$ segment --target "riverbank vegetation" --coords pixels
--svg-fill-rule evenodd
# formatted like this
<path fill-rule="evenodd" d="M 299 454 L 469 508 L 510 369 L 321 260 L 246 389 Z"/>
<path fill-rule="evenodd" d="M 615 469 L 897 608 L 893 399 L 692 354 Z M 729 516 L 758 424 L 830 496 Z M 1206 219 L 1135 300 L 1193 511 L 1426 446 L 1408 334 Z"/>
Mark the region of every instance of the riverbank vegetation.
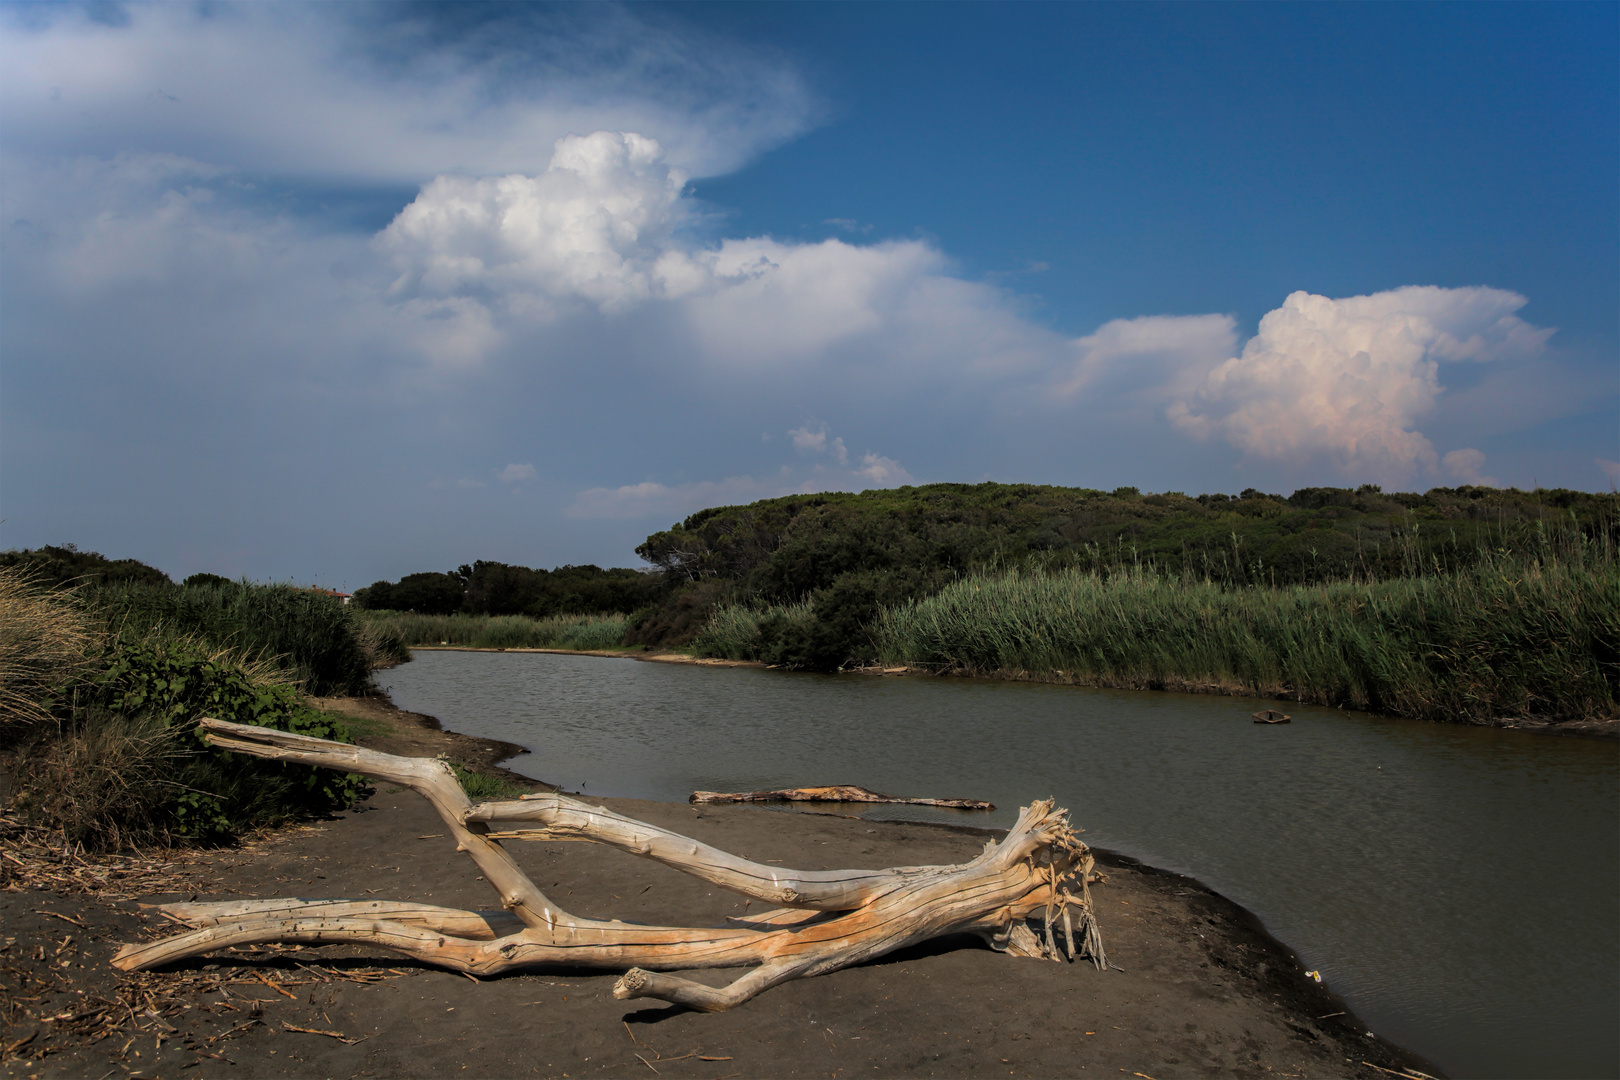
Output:
<path fill-rule="evenodd" d="M 788 499 L 703 513 L 650 540 L 644 553 L 689 576 L 684 599 L 710 598 L 712 608 L 689 639 L 696 653 L 814 670 L 872 663 L 1121 687 L 1151 687 L 1273 696 L 1423 718 L 1491 723 L 1522 719 L 1601 719 L 1614 716 L 1620 694 L 1620 593 L 1614 496 L 1564 492 L 1435 491 L 1422 496 L 1312 489 L 1285 500 L 1248 491 L 1236 500 L 1038 490 L 1048 512 L 1073 496 L 1062 527 L 1017 503 L 1003 485 L 980 485 L 990 491 L 928 489 L 838 497 L 819 507 Z M 1112 538 L 1092 532 L 1100 518 L 1119 531 Z M 781 583 L 824 583 L 794 594 Z M 887 504 L 890 521 L 874 519 L 874 506 Z M 881 569 L 888 558 L 902 561 L 898 574 Z M 1231 527 L 1220 548 L 1213 529 Z M 1071 538 L 1042 547 L 1041 536 Z M 932 563 L 914 556 L 933 548 Z"/>
<path fill-rule="evenodd" d="M 1376 582 L 1241 588 L 1133 570 L 1110 574 L 1074 569 L 970 576 L 932 596 L 884 610 L 872 628 L 873 650 L 879 662 L 989 675 L 1030 674 L 1088 685 L 1226 692 L 1281 698 L 1424 719 L 1492 723 L 1506 720 L 1601 719 L 1615 715 L 1620 636 L 1620 585 L 1612 560 L 1564 561 L 1495 556 L 1455 571 Z"/>
<path fill-rule="evenodd" d="M 6 553 L 0 572 L 0 767 L 5 777 L 7 810 L 63 831 L 68 841 L 103 848 L 179 840 L 216 841 L 301 814 L 349 805 L 360 791 L 360 779 L 313 768 L 269 763 L 211 750 L 195 733 L 193 721 L 203 715 L 349 742 L 345 721 L 307 705 L 303 693 L 361 693 L 370 688 L 369 664 L 383 654 L 402 651 L 361 626 L 334 597 L 312 590 L 219 581 L 176 586 L 158 571 L 67 549 Z M 77 586 L 60 581 L 71 572 Z"/>
<path fill-rule="evenodd" d="M 463 613 L 435 615 L 412 612 L 363 610 L 358 613 L 361 624 L 381 639 L 400 642 L 405 646 L 454 646 L 489 649 L 541 648 L 588 651 L 623 648 L 629 618 L 620 614 L 576 614 L 534 618 L 522 615 L 480 615 Z"/>

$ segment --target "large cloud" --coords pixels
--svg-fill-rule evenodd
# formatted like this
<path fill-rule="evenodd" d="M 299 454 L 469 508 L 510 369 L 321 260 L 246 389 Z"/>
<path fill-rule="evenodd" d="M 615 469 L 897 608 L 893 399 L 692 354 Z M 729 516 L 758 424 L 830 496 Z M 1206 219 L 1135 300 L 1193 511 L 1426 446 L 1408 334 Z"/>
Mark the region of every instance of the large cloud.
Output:
<path fill-rule="evenodd" d="M 1416 429 L 1416 422 L 1433 409 L 1442 390 L 1440 362 L 1522 360 L 1539 355 L 1552 331 L 1531 326 L 1513 314 L 1528 301 L 1517 293 L 1485 287 L 1447 288 L 1416 286 L 1338 300 L 1298 291 L 1261 320 L 1258 333 L 1238 355 L 1216 366 L 1193 392 L 1170 405 L 1169 415 L 1176 428 L 1198 439 L 1222 438 L 1254 459 L 1300 466 L 1323 459 L 1346 476 L 1373 476 L 1399 483 L 1435 470 L 1441 464 L 1431 441 Z M 1446 455 L 1446 470 L 1463 481 L 1480 482 L 1483 454 L 1466 448 Z"/>
<path fill-rule="evenodd" d="M 450 325 L 472 319 L 467 339 L 492 347 L 496 339 L 483 333 L 491 314 L 516 338 L 571 311 L 588 309 L 614 316 L 661 301 L 679 303 L 665 312 L 668 354 L 731 375 L 779 376 L 783 370 L 857 370 L 868 384 L 925 373 L 982 382 L 1045 371 L 1067 353 L 1062 338 L 1026 320 L 1003 290 L 953 277 L 948 260 L 931 244 L 906 240 L 855 246 L 837 239 L 795 244 L 766 237 L 705 239 L 704 217 L 682 190 L 686 177 L 669 163 L 657 141 L 632 132 L 599 132 L 559 139 L 548 167 L 539 174 L 480 179 L 442 176 L 431 181 L 379 236 L 376 246 L 392 259 L 397 275 L 390 294 L 416 311 L 437 311 Z"/>
<path fill-rule="evenodd" d="M 657 142 L 638 134 L 600 131 L 584 137 L 570 135 L 559 140 L 547 169 L 537 176 L 513 175 L 478 180 L 442 175 L 427 185 L 378 238 L 378 246 L 392 256 L 400 273 L 392 291 L 406 295 L 499 297 L 517 310 L 532 312 L 537 303 L 549 315 L 553 301 L 584 300 L 610 312 L 629 308 L 656 295 L 679 294 L 702 282 L 705 273 L 674 246 L 671 234 L 685 212 L 680 199 L 686 176 L 668 165 Z"/>
<path fill-rule="evenodd" d="M 554 140 L 570 132 L 620 127 L 656 136 L 678 166 L 698 176 L 730 171 L 755 154 L 804 130 L 816 108 L 793 66 L 650 14 L 604 4 L 573 10 L 495 5 L 480 17 L 402 6 L 276 4 L 148 4 L 123 8 L 40 5 L 14 7 L 0 16 L 0 135 L 11 152 L 65 156 L 165 151 L 263 174 L 313 176 L 349 182 L 416 184 L 443 171 L 483 176 L 543 170 Z"/>

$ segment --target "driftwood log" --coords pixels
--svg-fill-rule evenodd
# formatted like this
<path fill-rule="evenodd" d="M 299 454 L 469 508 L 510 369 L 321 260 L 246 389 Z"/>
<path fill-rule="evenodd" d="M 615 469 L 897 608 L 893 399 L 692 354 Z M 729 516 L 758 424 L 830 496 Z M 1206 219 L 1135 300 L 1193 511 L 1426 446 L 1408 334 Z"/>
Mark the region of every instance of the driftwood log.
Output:
<path fill-rule="evenodd" d="M 122 948 L 112 962 L 123 971 L 142 970 L 229 947 L 274 943 L 373 944 L 440 967 L 479 976 L 544 965 L 628 969 L 613 988 L 615 998 L 658 998 L 699 1011 L 724 1011 L 783 981 L 835 971 L 932 937 L 969 931 L 1012 955 L 1053 958 L 1087 956 L 1101 969 L 1106 961 L 1089 894 L 1094 862 L 1061 810 L 1042 800 L 1024 809 L 1007 837 L 965 864 L 866 870 L 798 871 L 752 862 L 666 830 L 555 793 L 473 805 L 445 761 L 403 757 L 275 730 L 205 719 L 200 723 L 212 745 L 240 753 L 343 770 L 411 788 L 432 802 L 454 839 L 498 893 L 500 910 L 465 911 L 406 902 L 286 899 L 165 905 L 161 910 L 194 928 L 169 938 Z M 565 912 L 534 885 L 500 843 L 502 838 L 590 840 L 656 861 L 716 885 L 780 907 L 718 928 L 663 927 L 583 918 Z M 748 966 L 753 970 L 719 989 L 661 971 Z"/>
<path fill-rule="evenodd" d="M 831 803 L 836 802 L 916 805 L 960 809 L 992 811 L 996 807 L 988 801 L 963 799 L 899 797 L 880 794 L 863 787 L 847 785 L 833 785 L 735 793 L 696 791 L 689 796 L 689 802 L 705 804 L 793 802 Z"/>

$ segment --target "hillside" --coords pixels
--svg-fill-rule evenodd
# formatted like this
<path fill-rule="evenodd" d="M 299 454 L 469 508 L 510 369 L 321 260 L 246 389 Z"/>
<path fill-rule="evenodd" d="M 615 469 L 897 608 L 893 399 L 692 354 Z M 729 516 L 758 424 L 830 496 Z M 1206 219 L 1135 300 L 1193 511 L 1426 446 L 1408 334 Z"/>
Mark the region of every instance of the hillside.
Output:
<path fill-rule="evenodd" d="M 821 642 L 814 667 L 830 663 L 834 653 L 852 648 L 880 608 L 932 594 L 965 574 L 1002 567 L 1093 570 L 1142 569 L 1236 587 L 1386 579 L 1455 570 L 1470 565 L 1485 551 L 1519 548 L 1550 529 L 1614 541 L 1620 498 L 1612 493 L 1470 487 L 1389 494 L 1370 484 L 1357 489 L 1305 488 L 1285 497 L 1249 489 L 1236 496 L 1161 493 L 985 483 L 927 485 L 875 491 L 791 496 L 701 511 L 638 546 L 637 554 L 665 572 L 667 592 L 655 610 L 643 613 L 630 640 L 651 644 L 690 641 L 718 603 L 810 604 Z"/>

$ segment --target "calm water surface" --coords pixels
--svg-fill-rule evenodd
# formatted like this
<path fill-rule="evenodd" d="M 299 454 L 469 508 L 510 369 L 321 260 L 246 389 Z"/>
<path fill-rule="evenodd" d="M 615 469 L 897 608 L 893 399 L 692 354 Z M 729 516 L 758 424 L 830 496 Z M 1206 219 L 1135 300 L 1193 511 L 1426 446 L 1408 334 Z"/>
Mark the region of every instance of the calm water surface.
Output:
<path fill-rule="evenodd" d="M 520 743 L 534 752 L 505 763 L 515 771 L 596 795 L 683 801 L 694 788 L 729 791 L 847 782 L 895 794 L 991 799 L 1000 809 L 989 815 L 883 806 L 868 815 L 1011 825 L 1021 804 L 1050 795 L 1069 808 L 1088 842 L 1193 876 L 1254 912 L 1378 1032 L 1461 1077 L 1614 1077 L 1620 1071 L 1620 748 L 1614 743 L 1403 721 L 1296 706 L 1290 726 L 1255 725 L 1248 713 L 1269 703 L 1189 695 L 1103 691 L 990 681 L 809 675 L 547 654 L 422 652 L 382 677 L 399 707 L 439 717 L 450 730 Z"/>

